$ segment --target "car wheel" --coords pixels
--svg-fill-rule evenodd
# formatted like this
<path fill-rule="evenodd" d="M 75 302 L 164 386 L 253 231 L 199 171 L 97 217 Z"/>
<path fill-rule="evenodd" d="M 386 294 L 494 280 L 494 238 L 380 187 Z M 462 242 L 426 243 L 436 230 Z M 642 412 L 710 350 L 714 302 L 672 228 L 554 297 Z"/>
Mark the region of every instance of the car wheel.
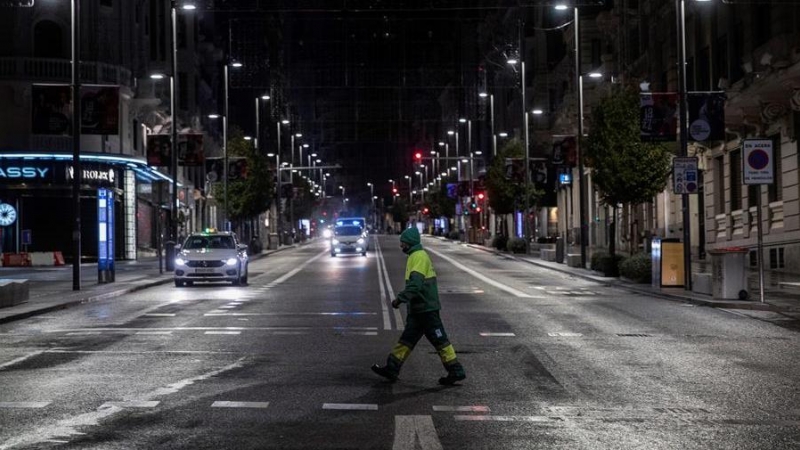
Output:
<path fill-rule="evenodd" d="M 362 256 L 366 257 L 367 255 L 367 253 L 366 252 L 362 252 Z"/>
<path fill-rule="evenodd" d="M 248 276 L 247 267 L 245 270 L 245 274 L 243 278 L 241 278 L 241 284 L 243 285 L 247 285 L 248 283 Z"/>
<path fill-rule="evenodd" d="M 330 253 L 332 254 L 329 256 L 334 257 L 337 255 L 335 253 Z"/>
<path fill-rule="evenodd" d="M 174 281 L 175 286 L 178 287 L 182 287 L 184 284 L 184 282 L 176 279 Z"/>
<path fill-rule="evenodd" d="M 241 286 L 241 279 L 242 278 L 238 277 L 236 279 L 232 281 L 232 285 L 235 286 Z"/>

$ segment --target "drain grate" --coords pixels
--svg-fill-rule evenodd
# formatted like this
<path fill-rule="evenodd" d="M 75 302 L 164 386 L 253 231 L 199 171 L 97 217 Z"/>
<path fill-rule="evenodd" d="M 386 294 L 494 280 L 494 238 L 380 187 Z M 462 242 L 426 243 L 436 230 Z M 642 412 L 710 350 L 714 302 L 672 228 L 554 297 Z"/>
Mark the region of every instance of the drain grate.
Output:
<path fill-rule="evenodd" d="M 622 337 L 651 337 L 653 336 L 648 334 L 634 333 L 618 333 L 617 336 Z"/>

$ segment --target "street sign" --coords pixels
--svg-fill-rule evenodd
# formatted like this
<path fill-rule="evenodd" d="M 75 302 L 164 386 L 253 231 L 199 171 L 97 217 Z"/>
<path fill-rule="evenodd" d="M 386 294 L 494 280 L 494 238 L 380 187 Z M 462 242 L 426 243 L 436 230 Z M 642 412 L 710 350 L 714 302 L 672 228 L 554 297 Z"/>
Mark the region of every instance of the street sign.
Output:
<path fill-rule="evenodd" d="M 21 230 L 21 244 L 24 245 L 32 245 L 32 230 L 28 229 L 24 230 Z"/>
<path fill-rule="evenodd" d="M 673 159 L 673 183 L 674 193 L 679 195 L 686 194 L 695 194 L 699 192 L 698 179 L 698 157 L 677 157 Z"/>
<path fill-rule="evenodd" d="M 743 183 L 747 185 L 753 185 L 770 184 L 774 183 L 774 165 L 772 160 L 773 152 L 773 144 L 771 140 L 765 139 L 749 139 L 743 141 Z"/>

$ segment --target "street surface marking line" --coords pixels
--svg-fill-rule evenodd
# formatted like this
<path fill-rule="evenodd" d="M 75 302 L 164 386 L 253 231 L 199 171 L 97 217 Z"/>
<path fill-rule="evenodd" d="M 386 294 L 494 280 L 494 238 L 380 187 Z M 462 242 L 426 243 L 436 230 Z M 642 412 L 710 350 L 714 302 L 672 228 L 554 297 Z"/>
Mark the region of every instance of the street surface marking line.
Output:
<path fill-rule="evenodd" d="M 238 308 L 238 305 L 225 305 L 218 307 L 218 309 L 231 309 Z"/>
<path fill-rule="evenodd" d="M 140 331 L 135 333 L 137 335 L 170 335 L 173 333 L 170 331 Z"/>
<path fill-rule="evenodd" d="M 326 250 L 321 253 L 313 257 L 291 271 L 270 283 L 269 286 L 274 287 L 284 282 L 292 277 L 298 273 L 310 264 L 329 252 Z"/>
<path fill-rule="evenodd" d="M 261 313 L 245 313 L 229 312 L 214 313 L 205 313 L 204 316 L 355 316 L 378 315 L 374 312 L 305 312 Z"/>
<path fill-rule="evenodd" d="M 444 450 L 440 441 L 431 416 L 395 416 L 395 430 L 392 450 Z"/>
<path fill-rule="evenodd" d="M 382 257 L 377 239 L 375 239 L 375 248 L 377 256 L 376 267 L 377 265 L 380 294 L 381 310 L 382 308 L 384 330 L 392 330 L 390 316 L 387 304 L 387 299 L 382 271 L 381 261 Z"/>
<path fill-rule="evenodd" d="M 379 334 L 375 331 L 359 332 L 351 332 L 345 331 L 340 334 L 345 335 L 366 335 L 375 336 Z"/>
<path fill-rule="evenodd" d="M 487 406 L 481 406 L 477 405 L 469 406 L 440 406 L 434 405 L 433 408 L 434 411 L 445 412 L 449 412 L 453 411 L 458 412 L 490 412 L 490 408 Z"/>
<path fill-rule="evenodd" d="M 505 332 L 482 332 L 481 331 L 480 336 L 485 337 L 512 337 L 516 336 L 515 333 Z"/>
<path fill-rule="evenodd" d="M 94 335 L 98 335 L 102 333 L 101 331 L 78 331 L 76 332 L 71 332 L 67 333 L 67 336 L 75 336 Z"/>
<path fill-rule="evenodd" d="M 44 408 L 52 402 L 0 402 L 0 408 Z"/>
<path fill-rule="evenodd" d="M 145 317 L 174 317 L 177 315 L 174 313 L 148 313 L 143 315 Z"/>
<path fill-rule="evenodd" d="M 213 408 L 255 408 L 266 408 L 269 406 L 269 402 L 255 402 L 233 401 L 214 401 L 211 406 Z"/>
<path fill-rule="evenodd" d="M 548 333 L 548 336 L 553 337 L 580 337 L 584 335 L 581 333 L 560 332 L 555 332 L 553 333 Z"/>
<path fill-rule="evenodd" d="M 100 406 L 100 409 L 105 409 L 114 407 L 119 408 L 153 408 L 157 406 L 161 401 L 120 401 L 118 402 L 107 402 Z"/>
<path fill-rule="evenodd" d="M 532 298 L 532 296 L 528 294 L 518 290 L 487 277 L 479 273 L 478 272 L 463 265 L 451 258 L 438 251 L 428 248 L 427 250 L 442 258 L 463 271 L 466 272 L 476 278 L 517 297 L 524 298 Z"/>
<path fill-rule="evenodd" d="M 205 331 L 204 334 L 209 335 L 240 335 L 242 331 Z"/>
<path fill-rule="evenodd" d="M 388 302 L 390 303 L 395 297 L 395 293 L 392 286 L 388 273 L 386 266 L 385 259 L 383 255 L 382 249 L 378 243 L 378 241 L 376 238 L 376 248 L 379 254 L 379 261 L 383 269 L 383 275 L 385 279 L 385 283 L 388 290 L 389 297 Z M 398 330 L 404 328 L 404 324 L 400 310 L 393 308 L 393 311 L 396 325 Z"/>
<path fill-rule="evenodd" d="M 335 403 L 324 403 L 321 409 L 328 410 L 378 410 L 378 404 L 357 404 Z"/>
<path fill-rule="evenodd" d="M 2 364 L 0 364 L 0 371 L 6 368 L 14 365 L 31 358 L 39 355 L 45 353 L 45 349 L 40 351 L 32 352 L 23 356 L 17 358 Z"/>
<path fill-rule="evenodd" d="M 336 327 L 171 327 L 149 328 L 103 328 L 97 329 L 98 331 L 119 332 L 156 331 L 215 331 L 219 330 L 228 331 L 245 331 L 249 330 L 254 331 L 275 331 L 298 330 L 345 330 L 368 331 L 377 331 L 379 327 L 348 327 L 338 326 Z M 49 330 L 45 332 L 49 334 L 53 333 L 79 331 L 74 329 L 66 329 L 64 330 Z"/>
<path fill-rule="evenodd" d="M 558 417 L 538 416 L 504 416 L 482 415 L 456 415 L 453 420 L 460 421 L 495 421 L 518 422 L 550 422 L 563 421 L 563 419 Z"/>

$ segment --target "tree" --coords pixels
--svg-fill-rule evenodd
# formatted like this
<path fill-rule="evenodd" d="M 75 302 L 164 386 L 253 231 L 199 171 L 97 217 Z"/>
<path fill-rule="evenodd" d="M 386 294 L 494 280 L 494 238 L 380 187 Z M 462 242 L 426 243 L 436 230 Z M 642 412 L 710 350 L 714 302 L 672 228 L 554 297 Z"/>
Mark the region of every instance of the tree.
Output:
<path fill-rule="evenodd" d="M 638 91 L 631 87 L 616 87 L 592 109 L 592 124 L 584 154 L 586 165 L 591 168 L 592 180 L 598 191 L 602 203 L 613 208 L 615 218 L 618 205 L 637 206 L 652 200 L 656 195 L 665 189 L 671 167 L 672 154 L 663 144 L 640 141 L 639 112 L 639 98 Z M 615 254 L 615 226 L 612 222 L 610 229 L 610 254 Z"/>
<path fill-rule="evenodd" d="M 406 202 L 399 198 L 395 197 L 394 201 L 389 211 L 392 216 L 395 223 L 400 223 L 402 227 L 408 222 L 409 218 Z"/>
<path fill-rule="evenodd" d="M 272 176 L 269 170 L 267 159 L 257 151 L 251 143 L 245 139 L 241 129 L 233 127 L 229 135 L 227 148 L 229 157 L 244 157 L 246 162 L 246 177 L 228 181 L 228 196 L 227 215 L 231 221 L 237 223 L 257 216 L 269 208 L 274 195 Z M 224 202 L 224 184 L 221 182 L 214 185 L 213 194 L 220 202 Z"/>
<path fill-rule="evenodd" d="M 439 217 L 443 216 L 451 219 L 455 214 L 456 200 L 447 196 L 447 185 L 443 183 L 437 191 L 431 191 L 429 195 L 426 198 L 425 204 L 429 209 L 429 213 L 431 217 Z"/>
<path fill-rule="evenodd" d="M 496 214 L 501 215 L 513 214 L 516 210 L 524 209 L 526 204 L 532 206 L 537 204 L 543 193 L 541 190 L 537 190 L 532 184 L 527 184 L 524 178 L 520 180 L 507 176 L 507 162 L 515 161 L 516 165 L 524 168 L 524 144 L 518 139 L 512 139 L 499 149 L 490 166 L 485 180 L 489 204 Z M 527 203 L 525 202 L 527 194 Z"/>

